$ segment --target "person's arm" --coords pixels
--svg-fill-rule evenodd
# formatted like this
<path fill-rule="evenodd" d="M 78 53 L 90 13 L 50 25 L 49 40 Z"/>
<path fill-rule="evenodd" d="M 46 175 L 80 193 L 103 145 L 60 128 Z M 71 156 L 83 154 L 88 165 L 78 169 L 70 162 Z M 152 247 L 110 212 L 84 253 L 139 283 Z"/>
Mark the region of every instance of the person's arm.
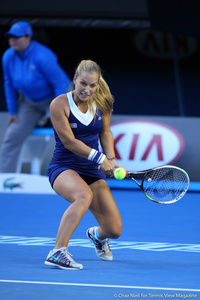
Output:
<path fill-rule="evenodd" d="M 102 120 L 102 128 L 100 132 L 100 141 L 102 148 L 104 152 L 108 158 L 115 157 L 114 149 L 114 145 L 113 136 L 110 127 L 111 114 L 106 114 L 108 115 L 103 115 L 101 116 Z"/>
<path fill-rule="evenodd" d="M 10 56 L 10 51 L 6 51 L 3 56 L 2 59 L 2 64 L 4 83 L 4 87 L 5 95 L 7 106 L 8 111 L 11 116 L 12 116 L 16 115 L 17 107 L 18 91 L 14 88 L 12 83 L 12 79 L 10 75 L 10 65 L 12 62 L 12 60 Z"/>
<path fill-rule="evenodd" d="M 114 168 L 122 167 L 121 165 L 117 163 L 115 156 L 114 149 L 114 144 L 113 135 L 110 128 L 111 116 L 111 114 L 106 114 L 108 115 L 102 115 L 102 128 L 100 134 L 100 141 L 103 151 L 105 154 L 107 158 L 112 164 Z"/>
<path fill-rule="evenodd" d="M 77 155 L 83 157 L 87 159 L 92 149 L 85 144 L 81 141 L 75 138 L 75 137 L 71 129 L 68 119 L 70 111 L 68 101 L 66 94 L 64 94 L 59 96 L 52 101 L 50 105 L 51 119 L 53 126 L 64 146 L 66 148 Z"/>

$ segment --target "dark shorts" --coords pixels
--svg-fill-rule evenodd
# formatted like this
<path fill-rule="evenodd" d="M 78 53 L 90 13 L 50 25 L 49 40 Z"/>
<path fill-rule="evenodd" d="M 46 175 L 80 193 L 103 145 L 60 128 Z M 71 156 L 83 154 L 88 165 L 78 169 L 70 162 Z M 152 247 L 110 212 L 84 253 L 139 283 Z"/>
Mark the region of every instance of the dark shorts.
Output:
<path fill-rule="evenodd" d="M 89 185 L 101 179 L 101 178 L 92 177 L 85 175 L 79 174 L 82 179 Z"/>

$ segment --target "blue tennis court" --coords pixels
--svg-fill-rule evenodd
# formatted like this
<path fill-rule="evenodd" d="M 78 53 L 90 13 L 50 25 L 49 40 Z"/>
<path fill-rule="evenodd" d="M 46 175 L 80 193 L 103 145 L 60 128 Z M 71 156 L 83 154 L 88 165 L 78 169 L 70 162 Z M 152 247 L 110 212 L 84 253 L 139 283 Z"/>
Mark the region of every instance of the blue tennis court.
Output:
<path fill-rule="evenodd" d="M 50 268 L 43 263 L 49 251 L 53 248 L 60 219 L 64 211 L 69 204 L 59 196 L 52 194 L 33 194 L 1 193 L 0 228 L 0 255 L 1 259 L 0 276 L 0 300 L 27 299 L 121 299 L 134 298 L 141 299 L 172 299 L 196 299 L 200 297 L 200 220 L 199 215 L 200 207 L 199 194 L 198 190 L 189 191 L 179 202 L 169 205 L 157 204 L 147 199 L 140 190 L 127 187 L 118 188 L 113 185 L 112 191 L 122 215 L 123 223 L 123 234 L 119 239 L 110 243 L 114 258 L 113 262 L 103 261 L 97 258 L 93 245 L 87 240 L 85 232 L 90 227 L 96 225 L 96 221 L 90 212 L 87 212 L 71 239 L 69 252 L 73 254 L 73 259 L 84 266 L 84 270 L 63 270 Z"/>

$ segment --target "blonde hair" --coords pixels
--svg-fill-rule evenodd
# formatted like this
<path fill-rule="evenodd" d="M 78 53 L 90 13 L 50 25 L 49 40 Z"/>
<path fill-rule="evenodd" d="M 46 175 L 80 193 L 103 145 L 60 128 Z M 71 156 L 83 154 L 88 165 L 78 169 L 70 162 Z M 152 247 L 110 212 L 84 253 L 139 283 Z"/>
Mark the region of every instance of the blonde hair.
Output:
<path fill-rule="evenodd" d="M 113 108 L 114 98 L 111 93 L 108 85 L 101 75 L 101 69 L 99 65 L 95 62 L 91 60 L 82 60 L 78 66 L 75 73 L 76 77 L 77 77 L 84 71 L 90 73 L 95 72 L 99 75 L 99 80 L 97 89 L 90 99 L 88 101 L 88 106 L 90 110 L 94 110 L 93 109 L 92 103 L 94 102 L 96 106 L 101 112 L 103 114 L 111 113 Z"/>

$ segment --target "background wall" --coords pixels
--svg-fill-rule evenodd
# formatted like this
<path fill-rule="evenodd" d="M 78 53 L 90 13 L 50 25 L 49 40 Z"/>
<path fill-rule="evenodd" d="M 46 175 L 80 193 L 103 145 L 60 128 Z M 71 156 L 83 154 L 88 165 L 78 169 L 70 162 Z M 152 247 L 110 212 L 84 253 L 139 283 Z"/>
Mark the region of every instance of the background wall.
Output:
<path fill-rule="evenodd" d="M 111 90 L 116 100 L 114 113 L 118 114 L 151 115 L 186 116 L 194 116 L 198 117 L 200 114 L 200 103 L 199 98 L 200 94 L 199 85 L 200 56 L 199 37 L 193 36 L 175 36 L 169 33 L 146 30 L 139 31 L 124 29 L 88 29 L 50 28 L 35 27 L 35 39 L 43 43 L 51 48 L 55 51 L 62 66 L 72 79 L 74 70 L 80 60 L 90 58 L 97 61 L 103 69 L 104 76 L 110 85 Z M 5 112 L 6 108 L 3 87 L 2 69 L 0 71 L 0 110 Z M 10 27 L 0 28 L 0 29 L 1 36 L 0 41 L 0 55 L 7 49 L 7 42 L 4 38 L 4 34 Z M 173 42 L 177 43 L 176 47 L 177 51 L 176 56 L 173 52 Z"/>

